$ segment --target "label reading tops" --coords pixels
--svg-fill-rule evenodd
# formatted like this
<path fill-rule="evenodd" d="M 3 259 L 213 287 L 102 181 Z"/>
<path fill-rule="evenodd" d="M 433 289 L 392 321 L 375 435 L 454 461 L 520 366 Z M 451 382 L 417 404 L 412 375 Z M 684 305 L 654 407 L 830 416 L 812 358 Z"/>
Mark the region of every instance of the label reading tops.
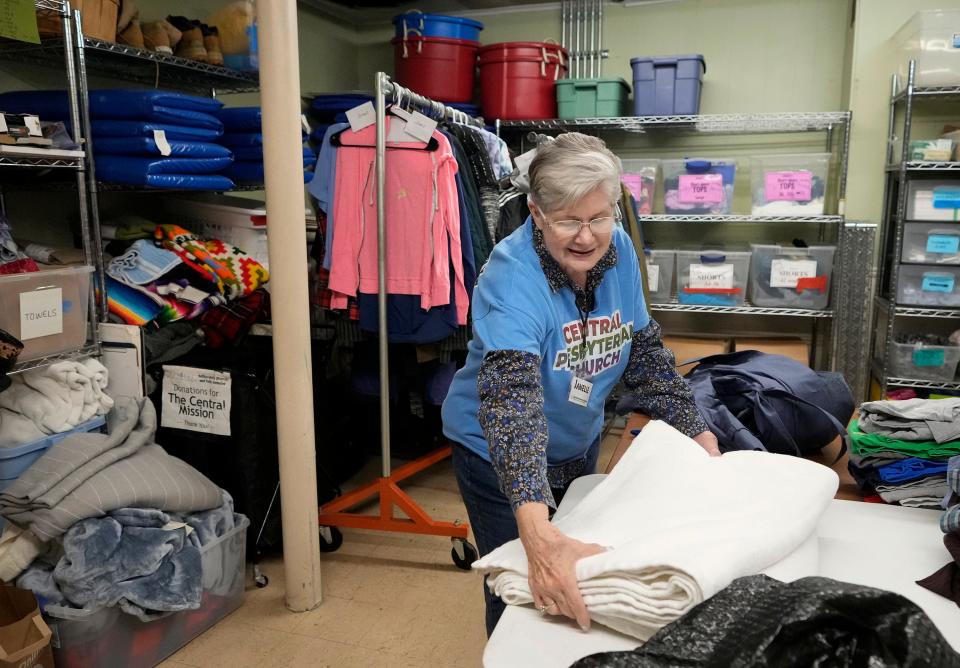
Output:
<path fill-rule="evenodd" d="M 368 101 L 345 112 L 352 131 L 357 132 L 375 123 L 376 121 L 376 112 L 373 104 Z"/>
<path fill-rule="evenodd" d="M 162 156 L 167 156 L 171 155 L 172 150 L 167 138 L 164 130 L 153 130 L 153 137 L 156 145 Z"/>
<path fill-rule="evenodd" d="M 721 174 L 699 174 L 695 175 L 679 175 L 679 202 L 685 204 L 716 204 L 723 203 L 725 199 Z"/>
<path fill-rule="evenodd" d="M 161 411 L 162 415 L 161 426 L 215 434 L 227 436 L 231 435 L 230 422 L 231 398 L 231 374 L 196 368 L 163 365 L 164 375 L 162 389 Z"/>
<path fill-rule="evenodd" d="M 796 288 L 798 284 L 798 280 L 802 278 L 815 278 L 817 275 L 817 260 L 790 260 L 776 259 L 771 262 L 771 270 L 770 287 L 775 288 Z"/>
<path fill-rule="evenodd" d="M 728 290 L 734 288 L 734 264 L 691 264 L 689 270 L 689 288 L 697 290 L 718 289 L 724 289 Z"/>
<path fill-rule="evenodd" d="M 28 292 L 20 293 L 20 339 L 25 341 L 46 336 L 63 334 L 63 301 L 61 288 L 49 288 Z"/>
<path fill-rule="evenodd" d="M 765 197 L 767 201 L 808 201 L 812 199 L 812 173 L 808 171 L 783 171 L 779 172 L 765 172 Z"/>
<path fill-rule="evenodd" d="M 593 383 L 587 380 L 574 376 L 572 380 L 568 401 L 575 404 L 585 407 L 588 405 L 592 391 Z"/>
<path fill-rule="evenodd" d="M 659 289 L 659 277 L 660 269 L 659 265 L 649 264 L 647 267 L 648 288 L 650 292 L 657 292 Z"/>

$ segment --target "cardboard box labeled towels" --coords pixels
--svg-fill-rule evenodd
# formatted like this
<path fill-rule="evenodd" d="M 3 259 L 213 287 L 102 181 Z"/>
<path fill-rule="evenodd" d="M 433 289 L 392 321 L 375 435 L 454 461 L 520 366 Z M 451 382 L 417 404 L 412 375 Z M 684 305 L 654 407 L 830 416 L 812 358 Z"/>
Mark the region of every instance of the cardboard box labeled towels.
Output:
<path fill-rule="evenodd" d="M 36 598 L 31 591 L 11 586 L 2 586 L 0 590 L 0 668 L 52 668 L 54 664 L 51 647 L 51 632 L 41 615 Z"/>

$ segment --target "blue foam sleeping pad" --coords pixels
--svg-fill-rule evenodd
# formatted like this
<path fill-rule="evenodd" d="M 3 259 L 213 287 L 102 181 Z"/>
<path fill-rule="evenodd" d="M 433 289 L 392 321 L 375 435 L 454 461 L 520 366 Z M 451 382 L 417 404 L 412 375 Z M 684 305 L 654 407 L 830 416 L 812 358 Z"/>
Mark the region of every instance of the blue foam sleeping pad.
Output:
<path fill-rule="evenodd" d="M 95 162 L 98 178 L 106 182 L 129 185 L 142 185 L 165 188 L 224 190 L 232 189 L 235 184 L 227 177 L 213 172 L 223 171 L 232 162 L 232 158 L 179 158 L 169 157 L 161 158 L 96 155 Z"/>
<path fill-rule="evenodd" d="M 244 182 L 263 183 L 265 179 L 265 173 L 263 161 L 236 161 L 223 170 L 223 174 L 237 182 Z M 303 161 L 304 169 L 308 168 L 313 165 L 314 159 L 312 155 L 309 159 L 305 156 Z M 313 172 L 304 172 L 304 183 L 308 183 L 313 177 Z"/>
<path fill-rule="evenodd" d="M 330 94 L 318 95 L 314 97 L 311 103 L 312 108 L 319 111 L 345 111 L 366 102 L 375 100 L 370 94 L 354 93 L 347 93 L 345 94 Z"/>
<path fill-rule="evenodd" d="M 260 132 L 262 126 L 261 111 L 261 107 L 257 106 L 255 107 L 241 107 L 221 109 L 215 114 L 222 122 L 226 131 L 231 132 L 243 131 L 252 132 Z"/>
<path fill-rule="evenodd" d="M 263 147 L 263 135 L 259 132 L 248 132 L 244 133 L 234 132 L 229 132 L 224 134 L 219 143 L 232 148 L 244 146 L 250 146 Z M 302 132 L 302 141 L 307 141 L 307 135 Z"/>
<path fill-rule="evenodd" d="M 264 158 L 263 150 L 263 146 L 237 146 L 231 148 L 235 161 L 249 161 L 262 162 Z M 316 160 L 316 154 L 308 147 L 303 147 L 303 156 L 305 161 L 309 160 L 311 165 Z"/>
<path fill-rule="evenodd" d="M 223 135 L 222 130 L 175 125 L 145 121 L 123 120 L 93 120 L 91 126 L 94 140 L 109 137 L 152 137 L 154 131 L 160 130 L 164 131 L 168 140 L 205 142 L 216 140 Z"/>
<path fill-rule="evenodd" d="M 129 119 L 205 128 L 222 131 L 222 122 L 212 114 L 222 107 L 222 102 L 212 99 L 162 91 L 98 90 L 89 92 L 90 112 L 92 117 L 98 119 Z M 0 108 L 13 113 L 33 113 L 49 119 L 69 120 L 69 105 L 66 91 L 20 91 L 0 94 Z"/>
<path fill-rule="evenodd" d="M 94 141 L 94 148 L 96 156 L 105 155 L 138 156 L 162 156 L 161 152 L 153 137 L 119 137 L 115 138 L 102 138 Z M 232 158 L 231 150 L 218 144 L 203 142 L 167 141 L 171 150 L 169 157 L 222 158 Z"/>

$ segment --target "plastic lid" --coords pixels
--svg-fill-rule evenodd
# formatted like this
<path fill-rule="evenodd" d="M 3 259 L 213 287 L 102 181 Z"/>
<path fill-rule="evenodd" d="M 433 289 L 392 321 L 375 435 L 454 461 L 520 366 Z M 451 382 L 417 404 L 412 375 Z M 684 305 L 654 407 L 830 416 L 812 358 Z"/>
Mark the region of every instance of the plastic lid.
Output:
<path fill-rule="evenodd" d="M 409 25 L 414 21 L 426 20 L 448 22 L 473 27 L 481 31 L 484 27 L 481 22 L 471 19 L 446 15 L 423 13 L 418 10 L 412 10 L 412 11 L 402 14 L 393 17 L 392 21 L 395 25 L 401 24 L 405 19 Z"/>
<path fill-rule="evenodd" d="M 698 60 L 703 66 L 704 72 L 706 72 L 706 65 L 704 56 L 701 54 L 691 54 L 687 55 L 667 56 L 658 57 L 654 56 L 643 56 L 632 58 L 630 61 L 631 66 L 640 63 L 648 63 L 652 62 L 655 65 L 675 65 L 678 61 L 685 60 Z"/>

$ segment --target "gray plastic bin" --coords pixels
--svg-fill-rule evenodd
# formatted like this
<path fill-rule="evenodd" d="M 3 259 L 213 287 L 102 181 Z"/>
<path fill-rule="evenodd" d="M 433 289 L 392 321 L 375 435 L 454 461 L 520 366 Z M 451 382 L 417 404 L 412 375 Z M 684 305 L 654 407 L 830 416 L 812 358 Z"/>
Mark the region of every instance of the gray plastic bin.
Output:
<path fill-rule="evenodd" d="M 751 244 L 750 297 L 752 303 L 757 306 L 823 310 L 829 305 L 830 286 L 836 246 L 818 246 L 803 248 L 774 245 Z"/>

